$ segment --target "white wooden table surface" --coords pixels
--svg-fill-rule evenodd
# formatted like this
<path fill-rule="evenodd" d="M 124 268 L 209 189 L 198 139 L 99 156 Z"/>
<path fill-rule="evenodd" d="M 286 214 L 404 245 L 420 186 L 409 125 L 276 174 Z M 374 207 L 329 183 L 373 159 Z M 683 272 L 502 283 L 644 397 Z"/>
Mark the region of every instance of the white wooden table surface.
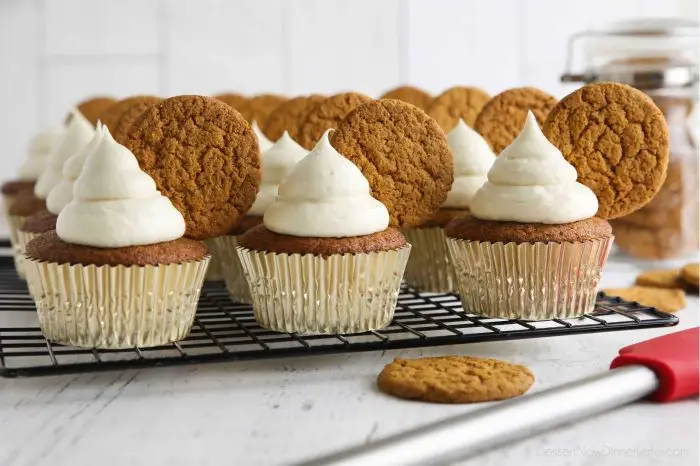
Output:
<path fill-rule="evenodd" d="M 454 354 L 495 357 L 528 365 L 536 375 L 534 392 L 606 370 L 620 347 L 669 332 L 698 325 L 698 298 L 690 297 L 687 308 L 678 314 L 682 322 L 678 327 L 433 348 L 301 358 L 24 379 L 0 379 L 0 465 L 89 465 L 285 465 L 379 438 L 487 405 L 447 406 L 404 401 L 385 396 L 376 390 L 374 379 L 385 363 L 400 355 L 407 357 Z M 697 399 L 665 405 L 637 403 L 592 419 L 475 457 L 463 464 L 495 466 L 514 465 L 664 465 L 698 465 L 699 405 Z M 612 258 L 605 269 L 603 286 L 623 286 L 632 282 L 637 271 L 648 265 Z"/>

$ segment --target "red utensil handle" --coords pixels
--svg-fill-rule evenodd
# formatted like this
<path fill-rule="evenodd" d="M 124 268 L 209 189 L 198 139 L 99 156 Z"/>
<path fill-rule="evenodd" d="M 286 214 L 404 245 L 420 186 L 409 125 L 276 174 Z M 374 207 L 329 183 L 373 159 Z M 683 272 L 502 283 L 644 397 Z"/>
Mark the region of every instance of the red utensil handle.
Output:
<path fill-rule="evenodd" d="M 700 366 L 698 357 L 700 328 L 696 327 L 656 338 L 622 348 L 617 356 L 611 363 L 611 369 L 627 365 L 643 365 L 654 371 L 659 380 L 659 388 L 648 398 L 654 401 L 666 402 L 699 395 Z"/>

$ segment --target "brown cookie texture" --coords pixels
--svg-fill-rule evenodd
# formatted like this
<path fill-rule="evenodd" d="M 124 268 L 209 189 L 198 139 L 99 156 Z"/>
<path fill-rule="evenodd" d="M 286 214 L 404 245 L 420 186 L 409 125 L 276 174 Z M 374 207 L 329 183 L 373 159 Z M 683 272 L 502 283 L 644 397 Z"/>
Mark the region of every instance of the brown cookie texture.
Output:
<path fill-rule="evenodd" d="M 247 99 L 245 102 L 240 103 L 236 110 L 240 112 L 244 119 L 250 123 L 256 121 L 259 127 L 263 128 L 267 122 L 267 118 L 273 110 L 289 99 L 280 95 L 270 94 L 261 94 Z"/>
<path fill-rule="evenodd" d="M 599 209 L 597 215 L 603 218 L 612 219 L 629 214 L 648 204 L 662 186 L 666 176 L 669 159 L 669 146 L 668 133 L 663 113 L 647 95 L 629 86 L 616 83 L 595 83 L 587 85 L 568 95 L 551 111 L 543 128 L 545 134 L 552 143 L 559 148 L 566 159 L 577 169 L 579 181 L 593 190 L 599 201 Z"/>
<path fill-rule="evenodd" d="M 96 125 L 100 114 L 109 107 L 117 102 L 114 98 L 105 96 L 98 96 L 81 101 L 76 107 L 77 109 L 92 125 Z M 68 123 L 71 117 L 70 113 L 66 118 L 65 122 Z"/>
<path fill-rule="evenodd" d="M 635 286 L 627 288 L 610 288 L 602 290 L 608 295 L 614 297 L 618 297 L 624 300 L 638 303 L 643 306 L 655 308 L 665 312 L 673 312 L 681 310 L 686 306 L 685 293 L 682 289 L 669 289 L 640 286 Z"/>
<path fill-rule="evenodd" d="M 433 101 L 433 97 L 425 91 L 416 87 L 410 86 L 400 86 L 385 93 L 379 98 L 386 99 L 396 99 L 414 105 L 423 110 L 427 111 Z"/>
<path fill-rule="evenodd" d="M 392 228 L 373 234 L 361 236 L 341 238 L 300 237 L 280 234 L 270 231 L 262 224 L 249 230 L 239 238 L 239 245 L 251 250 L 271 252 L 282 254 L 306 254 L 317 255 L 325 257 L 330 255 L 366 253 L 389 251 L 399 249 L 406 245 L 406 240 L 400 232 Z"/>
<path fill-rule="evenodd" d="M 453 183 L 453 159 L 444 134 L 435 121 L 419 108 L 398 100 L 383 99 L 368 102 L 358 107 L 346 116 L 331 135 L 331 144 L 342 154 L 357 166 L 368 180 L 372 190 L 372 195 L 386 206 L 390 214 L 390 227 L 407 228 L 419 226 L 434 216 L 444 202 Z"/>
<path fill-rule="evenodd" d="M 46 209 L 46 203 L 44 199 L 39 199 L 32 193 L 24 191 L 21 195 L 17 196 L 10 206 L 9 209 L 9 215 L 27 217 L 33 214 Z"/>
<path fill-rule="evenodd" d="M 185 236 L 196 239 L 205 239 L 226 234 L 237 225 L 254 202 L 260 182 L 261 168 L 257 140 L 250 126 L 235 109 L 214 98 L 201 96 L 179 96 L 164 100 L 158 104 L 149 108 L 133 125 L 124 143 L 135 155 L 142 169 L 154 179 L 159 190 L 168 197 L 183 215 L 187 228 Z"/>
<path fill-rule="evenodd" d="M 264 126 L 260 126 L 263 132 L 271 141 L 277 141 L 286 130 L 291 138 L 299 143 L 299 129 L 304 117 L 318 104 L 326 98 L 323 96 L 314 94 L 309 96 L 302 96 L 291 99 L 279 105 L 269 116 Z"/>
<path fill-rule="evenodd" d="M 700 285 L 700 265 L 697 263 L 692 263 L 684 266 L 681 270 L 681 276 L 685 283 L 697 289 Z"/>
<path fill-rule="evenodd" d="M 519 396 L 527 392 L 534 382 L 534 375 L 527 367 L 495 359 L 460 356 L 445 356 L 414 359 L 396 359 L 384 367 L 377 380 L 378 388 L 389 395 L 407 399 L 439 403 L 471 403 L 501 400 Z"/>
<path fill-rule="evenodd" d="M 244 96 L 240 94 L 234 93 L 226 93 L 224 94 L 215 95 L 214 97 L 229 105 L 235 109 L 242 107 L 246 103 L 248 99 Z"/>
<path fill-rule="evenodd" d="M 56 229 L 57 216 L 45 209 L 30 215 L 25 221 L 20 230 L 25 232 L 37 234 L 47 232 Z"/>
<path fill-rule="evenodd" d="M 590 241 L 608 238 L 612 235 L 612 228 L 608 222 L 602 219 L 595 217 L 571 223 L 555 225 L 484 220 L 476 218 L 470 215 L 465 215 L 450 222 L 445 229 L 447 237 L 469 241 L 513 243 L 520 244 L 527 243 L 548 242 L 557 243 Z"/>
<path fill-rule="evenodd" d="M 321 101 L 308 112 L 303 119 L 299 127 L 298 134 L 298 143 L 305 148 L 309 150 L 313 149 L 316 144 L 328 129 L 335 129 L 342 119 L 352 110 L 362 104 L 373 99 L 363 94 L 353 92 L 349 92 L 335 95 Z"/>
<path fill-rule="evenodd" d="M 14 196 L 24 191 L 32 191 L 37 181 L 23 180 L 11 180 L 4 183 L 1 188 L 1 193 L 10 196 Z"/>
<path fill-rule="evenodd" d="M 131 101 L 129 106 L 124 110 L 118 119 L 112 134 L 114 140 L 124 145 L 131 127 L 138 118 L 147 110 L 158 103 L 162 101 L 162 99 L 154 96 L 139 96 Z"/>
<path fill-rule="evenodd" d="M 641 286 L 661 288 L 666 288 L 670 289 L 683 287 L 683 282 L 681 278 L 681 274 L 679 269 L 660 269 L 656 270 L 648 270 L 641 273 L 636 277 L 635 284 Z"/>
<path fill-rule="evenodd" d="M 538 89 L 529 87 L 511 89 L 498 94 L 486 103 L 477 116 L 473 126 L 475 130 L 481 134 L 491 146 L 497 156 L 511 143 L 520 132 L 525 123 L 528 111 L 532 111 L 541 127 L 546 119 L 551 109 L 557 104 L 557 100 L 552 96 Z"/>
<path fill-rule="evenodd" d="M 60 239 L 55 231 L 50 231 L 39 235 L 27 244 L 26 253 L 29 257 L 39 261 L 63 264 L 75 264 L 105 266 L 139 266 L 169 264 L 177 264 L 201 259 L 208 254 L 206 247 L 202 242 L 186 238 L 182 238 L 172 241 L 147 245 L 116 248 L 99 248 L 67 243 Z"/>
<path fill-rule="evenodd" d="M 119 101 L 108 107 L 99 114 L 98 119 L 102 124 L 106 126 L 113 135 L 115 133 L 121 118 L 132 106 L 137 105 L 144 100 L 150 100 L 155 103 L 160 100 L 159 98 L 150 96 L 137 95 L 135 96 L 131 96 Z"/>
<path fill-rule="evenodd" d="M 468 126 L 473 127 L 477 116 L 490 99 L 489 94 L 479 88 L 473 87 L 458 86 L 448 89 L 434 99 L 427 112 L 433 118 L 438 122 L 443 131 L 448 132 L 453 129 L 461 118 Z"/>

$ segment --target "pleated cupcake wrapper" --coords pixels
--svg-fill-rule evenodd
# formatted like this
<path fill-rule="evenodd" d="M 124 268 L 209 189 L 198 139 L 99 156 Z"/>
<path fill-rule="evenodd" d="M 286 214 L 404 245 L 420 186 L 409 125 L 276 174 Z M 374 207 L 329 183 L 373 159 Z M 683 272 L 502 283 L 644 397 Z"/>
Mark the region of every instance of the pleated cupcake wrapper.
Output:
<path fill-rule="evenodd" d="M 421 291 L 441 293 L 453 293 L 457 291 L 457 282 L 447 247 L 446 238 L 443 228 L 435 227 L 433 228 L 415 228 L 402 230 L 403 235 L 412 246 L 412 251 L 406 268 L 405 279 L 409 285 Z"/>
<path fill-rule="evenodd" d="M 1 197 L 2 197 L 1 202 L 2 200 L 2 212 L 8 224 L 9 224 L 9 219 L 8 221 L 9 213 L 9 209 L 11 204 L 14 200 L 16 196 L 12 195 L 2 194 Z"/>
<path fill-rule="evenodd" d="M 613 237 L 604 239 L 581 242 L 555 243 L 534 243 L 528 244 L 479 242 L 448 238 L 447 242 L 457 277 L 460 297 L 465 311 L 483 316 L 513 319 L 536 320 L 578 317 L 594 309 L 600 275 L 613 242 Z"/>
<path fill-rule="evenodd" d="M 381 328 L 389 324 L 394 313 L 403 274 L 411 247 L 407 245 L 397 250 L 369 253 L 331 255 L 326 257 L 309 254 L 281 254 L 255 251 L 239 247 L 238 252 L 249 284 L 255 316 L 261 326 L 275 331 L 314 334 L 357 333 Z"/>
<path fill-rule="evenodd" d="M 15 264 L 20 263 L 19 267 L 22 271 L 20 274 L 21 277 L 26 279 L 26 268 L 25 264 L 26 260 L 25 253 L 27 245 L 30 241 L 39 235 L 39 234 L 22 231 L 21 229 L 18 229 L 16 233 L 17 243 L 17 251 L 14 256 L 15 256 Z"/>
<path fill-rule="evenodd" d="M 15 267 L 20 278 L 25 279 L 25 269 L 24 246 L 20 245 L 18 236 L 20 227 L 22 227 L 27 217 L 15 215 L 8 215 L 7 220 L 8 218 L 9 237 L 12 248 Z"/>
<path fill-rule="evenodd" d="M 221 260 L 222 272 L 226 287 L 231 298 L 234 302 L 247 303 L 252 303 L 248 283 L 245 277 L 243 268 L 237 250 L 238 244 L 238 236 L 231 235 L 227 236 L 216 237 L 212 241 L 212 252 Z"/>
<path fill-rule="evenodd" d="M 188 335 L 192 326 L 201 289 L 209 259 L 207 255 L 201 260 L 183 263 L 154 266 L 114 266 L 74 265 L 43 262 L 28 258 L 26 262 L 29 291 L 35 300 L 42 334 L 49 340 L 66 345 L 90 348 L 110 349 L 159 346 L 183 339 Z"/>
<path fill-rule="evenodd" d="M 215 249 L 213 238 L 205 241 L 204 242 L 210 253 L 211 257 L 205 278 L 206 281 L 220 281 L 224 280 L 223 271 L 223 265 L 218 253 Z"/>

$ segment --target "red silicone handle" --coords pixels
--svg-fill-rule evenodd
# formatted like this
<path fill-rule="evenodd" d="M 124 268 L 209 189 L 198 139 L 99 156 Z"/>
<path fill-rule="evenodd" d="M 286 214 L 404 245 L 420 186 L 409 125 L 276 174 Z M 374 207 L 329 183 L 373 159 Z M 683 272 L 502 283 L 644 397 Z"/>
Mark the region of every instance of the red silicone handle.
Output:
<path fill-rule="evenodd" d="M 700 369 L 698 357 L 699 347 L 699 334 L 700 328 L 696 327 L 656 338 L 622 348 L 610 367 L 612 369 L 627 365 L 643 365 L 653 370 L 659 379 L 659 388 L 648 399 L 661 402 L 667 402 L 698 395 L 699 389 Z"/>

